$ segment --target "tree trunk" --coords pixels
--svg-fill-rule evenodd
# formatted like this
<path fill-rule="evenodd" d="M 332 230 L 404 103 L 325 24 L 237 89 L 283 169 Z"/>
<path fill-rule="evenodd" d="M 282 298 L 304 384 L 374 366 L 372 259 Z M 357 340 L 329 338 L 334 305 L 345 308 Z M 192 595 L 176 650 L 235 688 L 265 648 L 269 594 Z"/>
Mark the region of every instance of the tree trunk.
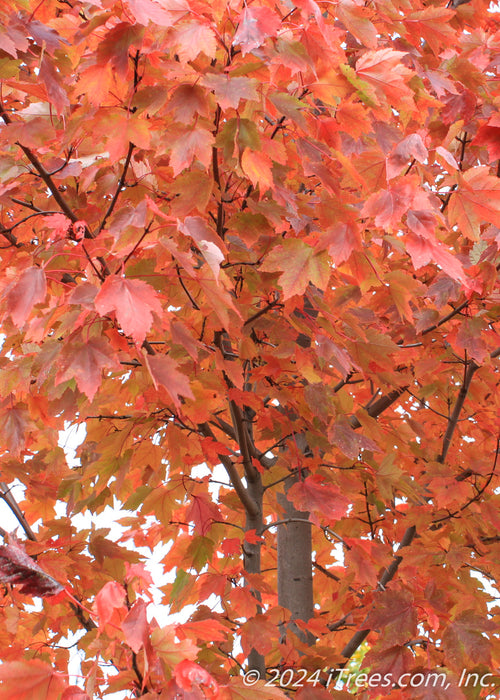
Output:
<path fill-rule="evenodd" d="M 263 526 L 262 513 L 263 491 L 261 476 L 257 473 L 252 479 L 247 479 L 247 486 L 248 494 L 259 507 L 257 515 L 251 515 L 247 511 L 245 531 L 255 530 L 257 535 L 261 535 Z M 261 543 L 252 544 L 245 541 L 244 546 L 244 567 L 246 572 L 250 574 L 261 574 Z M 266 669 L 264 656 L 254 649 L 252 649 L 248 657 L 248 669 L 258 671 L 262 679 L 265 679 Z M 253 594 L 258 600 L 262 600 L 259 591 L 252 589 Z"/>
<path fill-rule="evenodd" d="M 299 619 L 306 622 L 313 617 L 314 609 L 312 567 L 312 542 L 311 523 L 302 521 L 309 521 L 309 513 L 297 510 L 284 494 L 278 494 L 278 501 L 284 510 L 282 519 L 291 521 L 278 526 L 277 540 L 278 556 L 278 603 L 290 611 L 292 622 L 286 627 L 307 644 L 313 644 L 314 638 L 311 634 L 302 632 L 292 621 Z M 294 479 L 290 478 L 287 482 L 286 491 L 292 484 Z"/>

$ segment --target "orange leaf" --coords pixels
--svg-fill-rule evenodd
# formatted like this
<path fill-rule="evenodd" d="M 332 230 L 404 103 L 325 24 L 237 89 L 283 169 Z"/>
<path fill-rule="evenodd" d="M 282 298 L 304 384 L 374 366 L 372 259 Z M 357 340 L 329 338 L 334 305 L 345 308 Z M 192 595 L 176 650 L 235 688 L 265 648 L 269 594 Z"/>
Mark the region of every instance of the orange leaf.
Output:
<path fill-rule="evenodd" d="M 241 160 L 242 169 L 249 178 L 255 187 L 259 186 L 261 197 L 268 189 L 273 187 L 273 178 L 271 169 L 272 162 L 268 155 L 259 151 L 253 151 L 248 148 L 245 148 L 242 155 Z"/>
<path fill-rule="evenodd" d="M 408 166 L 411 159 L 415 159 L 420 163 L 424 163 L 428 156 L 428 152 L 423 142 L 422 137 L 417 133 L 409 135 L 398 144 L 392 151 L 387 160 L 386 166 L 388 180 L 400 174 L 402 169 Z"/>
<path fill-rule="evenodd" d="M 208 618 L 209 619 L 198 620 L 177 625 L 176 632 L 180 639 L 181 635 L 201 638 L 201 639 L 213 642 L 222 642 L 227 640 L 230 630 L 216 619 Z"/>
<path fill-rule="evenodd" d="M 63 675 L 53 670 L 50 666 L 37 659 L 28 661 L 3 662 L 0 666 L 0 680 L 2 700 L 60 700 L 61 694 L 64 690 L 66 685 Z"/>
<path fill-rule="evenodd" d="M 167 109 L 173 112 L 174 118 L 178 121 L 186 123 L 191 121 L 196 114 L 204 116 L 208 116 L 208 103 L 206 91 L 198 85 L 184 84 L 177 87 L 168 103 Z"/>
<path fill-rule="evenodd" d="M 472 610 L 465 610 L 457 615 L 447 626 L 443 634 L 443 648 L 445 656 L 456 670 L 466 668 L 468 664 L 483 664 L 488 667 L 491 662 L 492 641 L 487 637 L 497 630 L 497 625 L 493 620 L 489 620 Z"/>
<path fill-rule="evenodd" d="M 400 104 L 401 98 L 412 95 L 408 82 L 412 72 L 401 62 L 406 53 L 387 48 L 375 51 L 369 51 L 361 55 L 356 64 L 356 74 L 374 88 L 378 96 L 384 97 L 390 103 L 394 105 Z"/>
<path fill-rule="evenodd" d="M 340 18 L 350 32 L 363 44 L 371 49 L 377 48 L 377 29 L 369 17 L 371 11 L 368 7 L 357 4 L 351 0 L 343 0 L 339 5 L 337 10 Z"/>
<path fill-rule="evenodd" d="M 349 503 L 348 499 L 342 495 L 340 489 L 336 487 L 324 482 L 320 475 L 313 475 L 301 480 L 292 485 L 288 492 L 288 497 L 300 511 L 314 511 L 331 520 L 339 520 L 346 514 Z"/>
<path fill-rule="evenodd" d="M 116 608 L 123 608 L 125 599 L 125 589 L 115 581 L 108 581 L 95 597 L 94 604 L 98 617 L 100 628 L 104 627 L 106 623 L 110 621 Z"/>
<path fill-rule="evenodd" d="M 153 0 L 128 0 L 128 4 L 133 15 L 139 24 L 146 26 L 151 22 L 161 27 L 170 27 L 184 15 L 189 14 L 189 7 L 186 0 L 164 0 L 160 3 Z"/>
<path fill-rule="evenodd" d="M 212 134 L 208 131 L 200 128 L 196 128 L 191 131 L 183 134 L 173 142 L 171 152 L 170 164 L 173 170 L 174 177 L 191 164 L 196 157 L 207 169 L 211 161 L 214 138 Z"/>
<path fill-rule="evenodd" d="M 288 695 L 285 695 L 284 691 L 278 687 L 267 682 L 263 679 L 257 681 L 258 676 L 255 676 L 251 684 L 245 685 L 244 681 L 239 676 L 231 677 L 228 685 L 220 687 L 220 691 L 218 700 L 287 700 Z"/>
<path fill-rule="evenodd" d="M 85 342 L 73 342 L 66 344 L 63 348 L 59 358 L 59 371 L 55 380 L 56 384 L 75 377 L 78 388 L 92 401 L 101 383 L 102 371 L 105 367 L 112 367 L 116 369 L 120 367 L 112 355 L 110 345 L 103 338 L 95 338 Z"/>
<path fill-rule="evenodd" d="M 210 89 L 214 91 L 217 101 L 221 108 L 225 110 L 231 108 L 237 109 L 241 99 L 255 100 L 259 97 L 256 89 L 256 81 L 244 76 L 240 77 L 231 77 L 225 74 L 214 74 L 210 73 L 202 78 L 202 84 Z"/>
<path fill-rule="evenodd" d="M 371 195 L 366 201 L 362 209 L 361 216 L 373 216 L 375 220 L 375 225 L 386 230 L 391 230 L 400 226 L 401 219 L 411 206 L 414 190 L 414 186 L 407 182 L 395 182 L 397 183 L 387 189 L 381 190 Z"/>
<path fill-rule="evenodd" d="M 0 412 L 0 434 L 3 445 L 11 452 L 18 455 L 24 447 L 26 443 L 28 420 L 28 412 L 25 406 L 21 405 L 11 405 L 11 401 L 7 399 L 6 406 Z"/>
<path fill-rule="evenodd" d="M 262 614 L 258 614 L 245 622 L 241 628 L 241 643 L 246 656 L 250 652 L 252 648 L 264 655 L 271 652 L 278 639 L 278 630 L 274 622 L 270 620 L 268 616 Z"/>
<path fill-rule="evenodd" d="M 489 174 L 489 168 L 483 166 L 471 168 L 463 174 L 458 173 L 458 188 L 451 196 L 448 209 L 449 223 L 458 225 L 462 234 L 473 240 L 479 240 L 482 224 L 488 222 L 500 228 L 500 179 Z"/>
<path fill-rule="evenodd" d="M 203 496 L 197 496 L 193 494 L 191 497 L 191 502 L 185 514 L 186 520 L 194 522 L 195 528 L 200 534 L 204 536 L 210 528 L 214 521 L 222 521 L 222 515 L 217 505 Z"/>
<path fill-rule="evenodd" d="M 40 268 L 35 266 L 24 270 L 16 281 L 10 284 L 5 293 L 7 313 L 11 316 L 13 322 L 17 327 L 22 327 L 26 321 L 34 305 L 45 300 L 46 292 L 46 280 L 44 271 Z"/>
<path fill-rule="evenodd" d="M 329 429 L 328 434 L 329 439 L 340 448 L 341 451 L 348 457 L 353 460 L 358 459 L 359 455 L 362 450 L 380 451 L 375 443 L 369 438 L 355 431 L 351 426 L 348 419 L 344 416 L 340 416 Z"/>
<path fill-rule="evenodd" d="M 61 75 L 55 69 L 51 59 L 45 53 L 40 64 L 39 77 L 45 84 L 49 100 L 55 107 L 58 115 L 62 114 L 64 108 L 69 106 L 70 103 L 67 95 L 61 84 Z"/>
<path fill-rule="evenodd" d="M 153 322 L 152 312 L 162 315 L 162 307 L 153 288 L 143 281 L 123 278 L 115 275 L 110 275 L 103 284 L 94 301 L 95 307 L 100 315 L 104 315 L 111 311 L 115 311 L 117 320 L 125 333 L 131 336 L 137 344 L 141 345 Z"/>
<path fill-rule="evenodd" d="M 328 251 L 335 265 L 339 265 L 344 261 L 348 260 L 353 250 L 357 250 L 361 249 L 361 238 L 358 225 L 353 220 L 345 223 L 340 223 L 329 229 L 325 233 L 325 237 L 323 241 L 323 245 L 328 245 Z"/>
<path fill-rule="evenodd" d="M 362 629 L 380 629 L 385 647 L 404 644 L 416 634 L 417 610 L 414 605 L 411 593 L 405 591 L 401 592 L 392 590 L 377 593 L 375 597 L 376 606 L 369 614 Z"/>
<path fill-rule="evenodd" d="M 251 544 L 258 544 L 263 542 L 264 540 L 262 537 L 257 535 L 255 529 L 245 531 L 245 535 L 244 539 Z"/>
<path fill-rule="evenodd" d="M 186 62 L 194 60 L 202 52 L 209 58 L 214 58 L 217 46 L 216 37 L 213 30 L 206 24 L 201 22 L 197 19 L 183 22 L 176 26 L 172 39 L 177 49 L 177 53 L 181 61 Z"/>
<path fill-rule="evenodd" d="M 487 147 L 490 162 L 500 158 L 500 119 L 498 114 L 493 114 L 486 124 L 483 124 L 479 129 L 472 143 L 475 145 L 480 145 Z"/>
<path fill-rule="evenodd" d="M 160 385 L 164 387 L 170 395 L 178 408 L 181 404 L 178 396 L 185 396 L 190 398 L 194 398 L 187 376 L 177 369 L 177 364 L 171 357 L 164 355 L 157 355 L 153 356 L 145 355 L 145 360 L 151 377 L 156 389 Z"/>
<path fill-rule="evenodd" d="M 234 36 L 233 45 L 240 45 L 241 47 L 243 56 L 263 44 L 266 38 L 276 36 L 281 25 L 280 17 L 268 7 L 259 7 L 251 6 L 244 9 L 238 19 L 238 28 Z"/>
<path fill-rule="evenodd" d="M 216 697 L 218 693 L 218 686 L 214 678 L 204 669 L 195 662 L 186 659 L 177 664 L 175 671 L 175 680 L 180 687 L 189 692 L 194 688 L 197 689 L 203 686 L 204 696 L 208 698 Z"/>
<path fill-rule="evenodd" d="M 325 289 L 330 275 L 330 268 L 328 262 L 328 257 L 325 251 L 316 252 L 313 248 L 301 240 L 297 239 L 286 239 L 283 243 L 275 247 L 266 258 L 260 269 L 267 271 L 284 270 L 280 277 L 280 282 L 285 300 L 295 295 L 301 295 L 311 282 L 320 289 Z"/>
<path fill-rule="evenodd" d="M 136 655 L 142 647 L 146 645 L 149 639 L 149 626 L 146 613 L 147 607 L 143 599 L 138 599 L 134 604 L 123 621 L 121 625 L 127 643 Z"/>

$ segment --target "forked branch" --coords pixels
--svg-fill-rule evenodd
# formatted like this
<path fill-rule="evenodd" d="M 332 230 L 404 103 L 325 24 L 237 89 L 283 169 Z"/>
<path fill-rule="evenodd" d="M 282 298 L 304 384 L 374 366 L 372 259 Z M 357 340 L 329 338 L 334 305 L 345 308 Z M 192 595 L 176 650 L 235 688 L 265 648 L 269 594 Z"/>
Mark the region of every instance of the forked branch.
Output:
<path fill-rule="evenodd" d="M 221 462 L 224 467 L 235 490 L 248 515 L 253 516 L 257 516 L 259 512 L 259 507 L 250 496 L 242 481 L 234 464 L 230 458 L 226 455 L 218 455 Z M 215 439 L 214 435 L 210 427 L 207 423 L 205 423 L 198 426 L 202 435 Z"/>
<path fill-rule="evenodd" d="M 346 658 L 346 662 L 340 665 L 343 667 L 359 647 L 372 629 L 362 629 L 357 631 L 341 652 L 342 656 Z M 380 579 L 377 585 L 377 590 L 384 590 L 386 586 L 394 577 L 402 561 L 402 555 L 395 555 L 392 562 Z M 415 526 L 410 526 L 405 533 L 398 548 L 398 552 L 405 547 L 410 545 L 416 534 L 416 530 Z"/>

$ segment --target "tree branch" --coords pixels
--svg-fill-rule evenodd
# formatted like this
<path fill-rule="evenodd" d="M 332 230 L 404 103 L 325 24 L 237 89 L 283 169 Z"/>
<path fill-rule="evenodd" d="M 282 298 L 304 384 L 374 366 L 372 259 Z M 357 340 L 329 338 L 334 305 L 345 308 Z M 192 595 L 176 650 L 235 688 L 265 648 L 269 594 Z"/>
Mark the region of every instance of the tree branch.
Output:
<path fill-rule="evenodd" d="M 0 223 L 0 234 L 12 245 L 18 248 L 22 246 L 22 244 L 18 242 L 16 237 L 15 235 L 11 233 L 11 229 L 5 229 Z"/>
<path fill-rule="evenodd" d="M 28 147 L 24 146 L 19 142 L 16 142 L 35 169 L 48 188 L 63 213 L 74 223 L 79 219 L 61 195 L 56 185 L 47 171 L 34 153 Z M 0 115 L 6 125 L 12 124 L 12 119 L 0 102 Z"/>
<path fill-rule="evenodd" d="M 32 541 L 36 541 L 36 536 L 19 507 L 8 486 L 5 482 L 0 482 L 0 497 L 9 507 L 23 529 L 28 539 Z"/>
<path fill-rule="evenodd" d="M 124 185 L 127 173 L 135 145 L 131 142 L 129 142 L 127 154 L 121 176 L 111 202 L 97 231 L 97 235 L 103 230 L 107 221 L 114 209 L 121 191 Z"/>
<path fill-rule="evenodd" d="M 441 320 L 425 329 L 419 335 L 425 335 L 441 326 L 458 314 L 465 308 L 470 304 L 470 300 L 466 300 L 459 305 L 441 319 Z"/>
<path fill-rule="evenodd" d="M 479 367 L 474 361 L 470 361 L 466 366 L 464 375 L 464 379 L 461 387 L 452 413 L 449 419 L 446 431 L 443 440 L 442 449 L 437 461 L 441 463 L 445 461 L 451 442 L 453 435 L 458 423 L 459 417 L 467 396 L 473 376 Z"/>
<path fill-rule="evenodd" d="M 143 233 L 133 247 L 131 251 L 127 254 L 120 267 L 125 266 L 129 259 L 130 259 L 149 232 L 153 222 L 152 220 L 145 228 Z"/>
<path fill-rule="evenodd" d="M 4 235 L 23 223 L 32 218 L 42 215 L 46 215 L 59 214 L 59 211 L 51 210 L 46 211 L 39 211 L 29 215 L 21 219 L 13 224 L 7 228 L 2 227 L 1 232 Z"/>
<path fill-rule="evenodd" d="M 259 511 L 258 505 L 254 501 L 249 495 L 247 490 L 243 484 L 234 464 L 227 455 L 219 455 L 218 456 L 228 475 L 233 487 L 245 509 L 248 514 L 252 516 L 258 515 Z M 208 423 L 204 423 L 199 426 L 200 431 L 205 437 L 209 437 L 215 440 L 214 435 Z"/>
<path fill-rule="evenodd" d="M 377 418 L 380 415 L 404 393 L 407 387 L 405 386 L 396 389 L 381 397 L 370 406 L 366 411 L 369 416 L 373 418 Z M 350 424 L 353 429 L 357 429 L 361 427 L 361 423 L 354 415 L 350 419 Z"/>
<path fill-rule="evenodd" d="M 275 301 L 270 302 L 264 307 L 250 317 L 244 322 L 243 326 L 247 326 L 278 305 L 283 306 L 278 299 L 274 300 Z"/>
<path fill-rule="evenodd" d="M 11 201 L 35 212 L 43 213 L 43 210 L 36 206 L 31 202 L 27 202 L 23 200 L 13 197 L 11 197 Z"/>
<path fill-rule="evenodd" d="M 498 437 L 496 443 L 495 456 L 493 465 L 490 473 L 487 477 L 485 482 L 483 485 L 472 498 L 468 499 L 461 507 L 445 516 L 433 520 L 433 525 L 430 529 L 438 529 L 440 526 L 436 524 L 451 519 L 466 509 L 473 503 L 478 501 L 481 497 L 491 482 L 495 473 L 500 449 L 500 437 Z M 462 474 L 459 474 L 456 478 L 457 481 L 463 481 Z"/>
<path fill-rule="evenodd" d="M 91 618 L 84 615 L 83 610 L 79 606 L 75 604 L 70 602 L 69 604 L 79 622 L 86 631 L 89 632 L 98 627 Z"/>
<path fill-rule="evenodd" d="M 234 401 L 230 400 L 229 405 L 235 431 L 237 435 L 237 440 L 242 458 L 246 477 L 250 480 L 254 480 L 256 475 L 256 470 L 251 461 L 251 456 L 248 443 L 248 434 L 243 423 L 243 420 L 241 410 Z"/>
<path fill-rule="evenodd" d="M 342 656 L 346 657 L 346 662 L 340 666 L 343 667 L 368 635 L 372 629 L 362 629 L 357 631 L 341 652 Z M 377 589 L 384 590 L 386 586 L 392 579 L 396 573 L 398 568 L 402 561 L 402 556 L 395 555 L 391 564 L 380 579 L 377 585 Z M 410 526 L 405 533 L 398 548 L 398 552 L 403 548 L 410 545 L 416 534 L 416 530 L 415 526 Z"/>

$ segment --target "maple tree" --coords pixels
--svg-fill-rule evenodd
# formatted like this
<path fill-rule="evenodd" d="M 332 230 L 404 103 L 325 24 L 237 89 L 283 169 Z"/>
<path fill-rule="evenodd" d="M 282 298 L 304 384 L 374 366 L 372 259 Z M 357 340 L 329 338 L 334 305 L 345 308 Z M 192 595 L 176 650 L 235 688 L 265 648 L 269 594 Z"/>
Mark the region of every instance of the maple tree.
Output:
<path fill-rule="evenodd" d="M 0 227 L 1 249 L 0 496 L 19 524 L 0 547 L 0 698 L 84 700 L 120 691 L 127 697 L 240 700 L 247 698 L 321 700 L 328 697 L 485 698 L 498 687 L 499 627 L 492 591 L 500 575 L 499 384 L 500 157 L 499 16 L 482 1 L 446 3 L 435 0 L 13 0 L 0 6 Z M 77 513 L 99 514 L 117 502 L 124 510 L 118 542 L 106 528 L 76 528 Z M 76 465 L 68 465 L 58 434 L 72 425 L 86 426 Z M 147 613 L 155 591 L 172 614 L 196 605 L 187 622 L 163 624 Z M 161 564 L 171 581 L 157 589 L 143 552 L 160 544 L 170 547 Z M 427 678 L 438 671 L 447 679 L 446 691 L 431 684 L 367 683 L 376 676 Z M 341 671 L 366 642 L 360 668 L 372 675 L 349 687 Z M 75 633 L 82 664 L 77 686 L 69 681 L 67 639 Z M 295 687 L 283 673 L 300 669 L 309 675 Z M 461 685 L 463 669 L 489 684 Z M 251 688 L 242 681 L 247 668 L 262 676 Z M 16 501 L 10 485 L 24 485 L 23 501 Z"/>

